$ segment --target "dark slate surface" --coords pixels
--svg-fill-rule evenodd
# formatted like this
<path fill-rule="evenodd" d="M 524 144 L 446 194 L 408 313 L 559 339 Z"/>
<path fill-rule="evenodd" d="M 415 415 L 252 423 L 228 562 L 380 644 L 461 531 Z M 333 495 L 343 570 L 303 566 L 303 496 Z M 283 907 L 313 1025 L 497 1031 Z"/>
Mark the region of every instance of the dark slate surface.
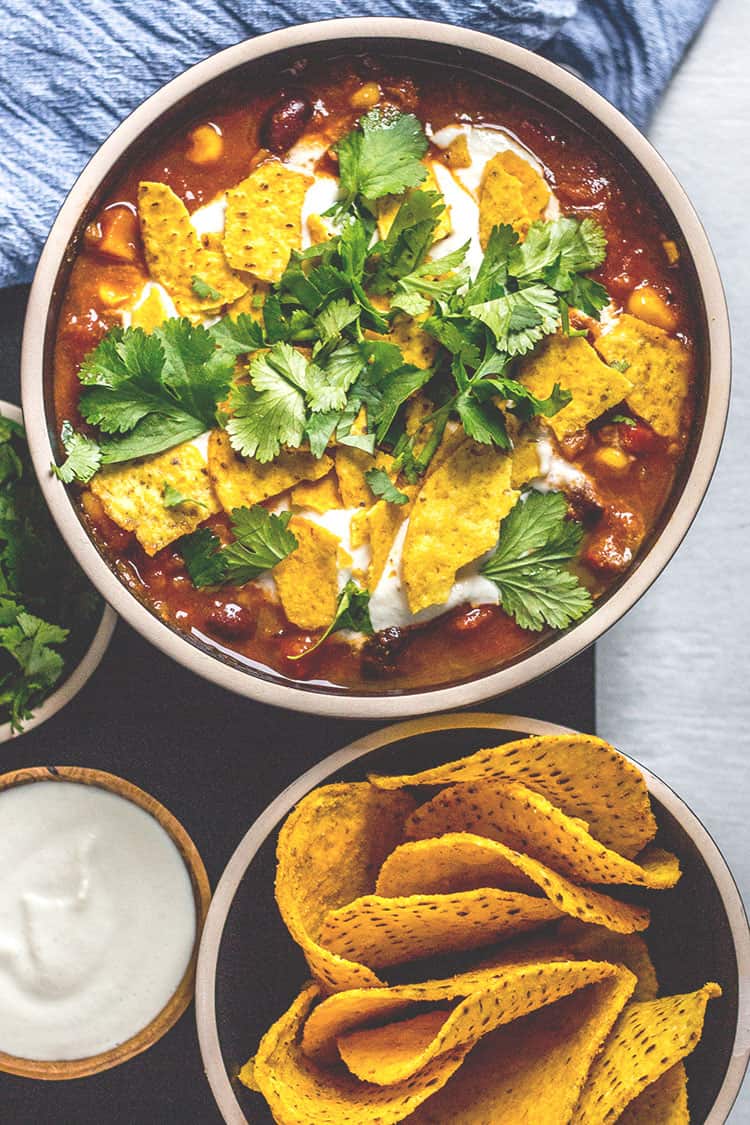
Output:
<path fill-rule="evenodd" d="M 207 684 L 151 647 L 121 621 L 99 669 L 71 705 L 37 730 L 0 748 L 0 772 L 47 763 L 93 766 L 124 776 L 155 795 L 181 820 L 200 850 L 214 886 L 234 848 L 250 824 L 274 796 L 313 763 L 379 724 L 302 716 L 259 705 Z M 175 1028 L 147 1053 L 105 1074 L 66 1083 L 42 1083 L 0 1074 L 0 1120 L 17 1125 L 209 1125 L 221 1122 L 203 1074 L 191 1007 Z M 532 686 L 486 704 L 482 709 L 533 716 L 591 731 L 594 725 L 594 656 L 592 650 Z M 0 302 L 0 398 L 20 403 L 18 367 L 20 338 L 27 288 L 4 290 Z"/>

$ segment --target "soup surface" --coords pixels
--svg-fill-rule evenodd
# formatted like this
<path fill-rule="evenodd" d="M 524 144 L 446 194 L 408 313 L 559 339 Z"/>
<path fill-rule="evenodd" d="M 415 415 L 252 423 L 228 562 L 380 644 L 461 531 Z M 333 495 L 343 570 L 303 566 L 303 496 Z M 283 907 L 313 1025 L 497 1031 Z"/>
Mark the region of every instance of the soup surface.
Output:
<path fill-rule="evenodd" d="M 693 409 L 697 317 L 677 235 L 624 168 L 574 125 L 519 93 L 464 72 L 381 57 L 299 64 L 279 77 L 276 89 L 246 87 L 165 138 L 126 173 L 87 230 L 73 266 L 57 330 L 54 404 L 67 458 L 57 472 L 77 490 L 84 520 L 101 551 L 136 596 L 173 627 L 210 646 L 285 677 L 378 692 L 445 684 L 501 667 L 581 618 L 633 564 L 668 497 L 687 444 Z"/>

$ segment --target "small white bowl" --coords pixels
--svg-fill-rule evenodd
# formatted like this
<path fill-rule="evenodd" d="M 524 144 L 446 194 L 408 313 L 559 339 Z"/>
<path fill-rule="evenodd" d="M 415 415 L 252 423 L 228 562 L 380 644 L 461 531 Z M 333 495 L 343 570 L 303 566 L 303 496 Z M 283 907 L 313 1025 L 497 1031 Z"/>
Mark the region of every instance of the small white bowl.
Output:
<path fill-rule="evenodd" d="M 77 695 L 99 664 L 109 644 L 117 619 L 115 611 L 104 602 L 101 619 L 94 635 L 81 661 L 58 686 L 35 710 L 31 718 L 24 722 L 22 730 L 14 730 L 10 721 L 0 725 L 0 743 L 16 738 L 39 726 L 60 710 Z M 21 409 L 16 405 L 0 400 L 0 416 L 22 425 L 23 417 Z"/>

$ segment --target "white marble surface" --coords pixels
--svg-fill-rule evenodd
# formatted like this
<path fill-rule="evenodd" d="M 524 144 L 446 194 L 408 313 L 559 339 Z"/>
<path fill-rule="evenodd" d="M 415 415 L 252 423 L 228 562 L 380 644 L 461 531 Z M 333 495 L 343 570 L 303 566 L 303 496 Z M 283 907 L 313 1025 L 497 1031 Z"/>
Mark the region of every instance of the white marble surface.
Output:
<path fill-rule="evenodd" d="M 733 395 L 728 429 L 719 465 L 703 508 L 676 558 L 648 594 L 598 645 L 597 704 L 599 732 L 644 762 L 673 786 L 706 824 L 728 860 L 747 904 L 750 900 L 750 688 L 748 673 L 748 637 L 750 633 L 750 504 L 747 472 L 750 435 L 750 236 L 745 185 L 750 156 L 750 90 L 748 0 L 719 0 L 665 98 L 650 129 L 650 137 L 684 185 L 704 223 L 722 271 L 732 319 L 734 356 Z M 750 1122 L 750 1078 L 729 1120 L 734 1125 Z"/>

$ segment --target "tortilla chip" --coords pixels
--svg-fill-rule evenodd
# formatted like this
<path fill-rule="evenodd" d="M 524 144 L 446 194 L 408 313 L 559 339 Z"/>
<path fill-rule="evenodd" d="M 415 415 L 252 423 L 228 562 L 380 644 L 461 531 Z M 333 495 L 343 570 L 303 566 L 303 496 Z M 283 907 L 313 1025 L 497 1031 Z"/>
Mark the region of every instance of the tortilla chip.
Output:
<path fill-rule="evenodd" d="M 334 229 L 322 215 L 312 213 L 307 216 L 307 224 L 310 240 L 312 244 L 320 244 L 329 240 L 335 233 Z"/>
<path fill-rule="evenodd" d="M 484 888 L 452 894 L 414 895 L 403 897 L 364 896 L 328 914 L 321 933 L 321 944 L 332 951 L 376 970 L 432 956 L 476 949 L 535 929 L 560 916 L 560 911 L 548 900 L 512 891 Z"/>
<path fill-rule="evenodd" d="M 317 1061 L 331 1060 L 334 1043 L 349 1068 L 362 1080 L 380 1085 L 392 1085 L 418 1074 L 436 1055 L 476 1042 L 490 1032 L 592 984 L 620 976 L 633 978 L 626 969 L 603 962 L 576 961 L 506 965 L 498 969 L 472 970 L 447 979 L 370 990 L 360 989 L 337 993 L 318 1006 L 307 1021 L 303 1035 L 303 1052 Z M 425 1009 L 414 1005 L 432 1002 L 437 1006 L 463 998 L 462 1002 L 441 1013 L 443 1018 L 437 1030 L 423 1023 L 407 1029 L 400 1052 L 389 1060 L 386 1045 L 393 1036 L 395 1021 L 425 1014 Z"/>
<path fill-rule="evenodd" d="M 406 793 L 386 794 L 365 783 L 329 785 L 316 789 L 300 802 L 286 820 L 279 834 L 277 849 L 276 899 L 282 917 L 292 937 L 302 949 L 311 971 L 325 991 L 356 987 L 373 987 L 381 983 L 372 971 L 329 952 L 318 944 L 322 923 L 328 912 L 374 890 L 377 874 L 385 858 L 401 840 L 404 821 L 414 807 L 413 799 Z"/>
<path fill-rule="evenodd" d="M 559 943 L 567 956 L 574 956 L 592 960 L 605 960 L 625 965 L 638 978 L 633 996 L 634 1000 L 655 1000 L 659 990 L 656 972 L 646 942 L 637 934 L 616 934 L 603 927 L 583 923 L 567 917 L 559 923 L 554 940 Z"/>
<path fill-rule="evenodd" d="M 610 331 L 602 335 L 597 342 L 598 349 L 608 362 L 623 360 L 629 363 L 627 378 L 633 384 L 625 396 L 630 407 L 658 433 L 667 437 L 676 437 L 680 433 L 683 407 L 689 390 L 692 371 L 692 354 L 684 344 L 661 329 L 628 314 L 623 314 Z"/>
<path fill-rule="evenodd" d="M 301 481 L 316 481 L 328 474 L 333 466 L 332 460 L 324 454 L 321 458 L 315 458 L 309 453 L 301 451 L 283 451 L 271 462 L 262 464 L 254 459 L 242 457 L 232 448 L 227 431 L 217 429 L 211 432 L 208 449 L 208 469 L 212 485 L 224 510 L 229 513 L 236 507 L 251 506 L 278 495 Z"/>
<path fill-rule="evenodd" d="M 110 519 L 123 529 L 133 532 L 147 554 L 151 556 L 182 536 L 192 532 L 210 515 L 220 510 L 210 485 L 208 471 L 202 455 L 192 443 L 187 442 L 158 455 L 102 468 L 92 479 L 89 486 L 93 494 L 98 497 Z M 165 484 L 169 484 L 191 501 L 169 508 L 165 507 L 163 496 Z"/>
<path fill-rule="evenodd" d="M 363 450 L 352 446 L 340 445 L 335 449 L 335 464 L 340 494 L 345 508 L 369 508 L 375 501 L 375 497 L 365 477 L 366 472 L 374 468 L 380 468 L 388 472 L 393 462 L 392 456 L 382 451 L 372 455 Z"/>
<path fill-rule="evenodd" d="M 525 1125 L 567 1125 L 592 1062 L 632 991 L 632 975 L 623 971 L 611 979 L 592 985 L 491 1033 L 475 1047 L 460 1069 L 439 1093 L 428 1101 L 409 1118 L 410 1125 Z"/>
<path fill-rule="evenodd" d="M 130 325 L 134 328 L 139 327 L 149 334 L 171 316 L 171 311 L 164 299 L 162 287 L 156 284 L 149 284 L 144 291 L 139 302 L 131 311 Z"/>
<path fill-rule="evenodd" d="M 618 1120 L 618 1125 L 687 1125 L 690 1121 L 688 1103 L 687 1078 L 684 1064 L 680 1062 L 667 1071 L 630 1103 Z"/>
<path fill-rule="evenodd" d="M 260 1093 L 261 1091 L 255 1078 L 255 1058 L 253 1057 L 242 1066 L 237 1075 L 238 1080 L 248 1089 Z"/>
<path fill-rule="evenodd" d="M 138 185 L 138 211 L 146 259 L 151 276 L 167 290 L 181 315 L 199 319 L 238 299 L 246 290 L 246 286 L 230 269 L 221 251 L 206 247 L 193 227 L 185 204 L 170 187 L 162 183 L 143 181 Z M 199 299 L 192 286 L 196 275 L 221 295 L 217 298 Z"/>
<path fill-rule="evenodd" d="M 320 993 L 315 986 L 308 986 L 287 1011 L 268 1031 L 259 1045 L 254 1068 L 255 1079 L 278 1125 L 390 1125 L 403 1120 L 423 1101 L 443 1085 L 462 1063 L 469 1048 L 461 1046 L 433 1058 L 420 1073 L 406 1082 L 386 1087 L 364 1084 L 341 1068 L 334 1071 L 324 1069 L 303 1056 L 300 1045 L 301 1030 Z"/>
<path fill-rule="evenodd" d="M 439 837 L 402 844 L 388 856 L 379 874 L 375 889 L 378 895 L 390 898 L 435 894 L 446 894 L 492 887 L 499 889 L 534 893 L 534 886 L 553 903 L 558 910 L 582 921 L 603 926 L 616 932 L 625 934 L 646 929 L 650 918 L 648 909 L 618 901 L 602 892 L 580 887 L 535 859 L 519 853 L 499 842 L 466 832 L 451 832 Z"/>
<path fill-rule="evenodd" d="M 435 192 L 441 196 L 441 200 L 445 206 L 434 232 L 433 242 L 437 242 L 451 234 L 453 229 L 450 212 L 450 207 L 446 202 L 442 194 L 431 163 L 425 160 L 427 175 L 425 179 L 415 190 Z M 398 211 L 406 195 L 386 195 L 377 201 L 377 218 L 378 232 L 381 239 L 385 240 L 392 226 Z"/>
<path fill-rule="evenodd" d="M 617 1023 L 598 1058 L 594 1061 L 571 1121 L 577 1125 L 607 1125 L 618 1120 L 628 1105 L 648 1087 L 689 1054 L 697 1044 L 701 1035 L 706 1007 L 709 999 L 721 996 L 721 988 L 716 983 L 709 983 L 696 992 L 628 1005 Z"/>
<path fill-rule="evenodd" d="M 247 287 L 247 292 L 228 307 L 226 314 L 235 319 L 242 313 L 246 313 L 260 323 L 263 319 L 263 304 L 267 295 L 270 291 L 269 284 L 247 274 L 244 280 Z"/>
<path fill-rule="evenodd" d="M 451 168 L 467 168 L 471 166 L 472 162 L 471 156 L 469 151 L 467 134 L 463 132 L 456 136 L 454 140 L 443 150 L 443 158 Z"/>
<path fill-rule="evenodd" d="M 330 473 L 316 481 L 304 481 L 293 488 L 291 494 L 291 502 L 298 507 L 312 510 L 321 514 L 342 507 L 342 502 L 339 494 L 335 475 Z"/>
<path fill-rule="evenodd" d="M 543 796 L 518 782 L 485 781 L 478 783 L 461 783 L 444 789 L 431 800 L 417 809 L 405 826 L 408 839 L 424 839 L 448 832 L 465 831 L 499 841 L 540 861 L 578 884 L 628 884 L 660 889 L 672 888 L 680 878 L 680 866 L 675 856 L 658 848 L 648 848 L 636 863 L 607 848 L 587 832 L 579 821 L 567 816 Z"/>
<path fill-rule="evenodd" d="M 531 224 L 542 217 L 550 197 L 550 192 L 544 179 L 530 163 L 512 150 L 505 150 L 494 155 L 485 165 L 479 195 L 479 235 L 482 248 L 486 249 L 493 226 L 509 223 L 522 238 Z"/>
<path fill-rule="evenodd" d="M 313 181 L 311 177 L 294 170 L 278 161 L 273 160 L 261 164 L 244 180 L 228 191 L 224 235 L 224 252 L 229 263 L 236 269 L 248 272 L 265 281 L 277 282 L 287 266 L 291 251 L 301 246 L 301 213 L 306 191 Z"/>
<path fill-rule="evenodd" d="M 510 742 L 412 775 L 388 776 L 370 775 L 371 782 L 380 788 L 395 789 L 407 786 L 448 784 L 497 780 L 521 781 L 545 797 L 569 816 L 584 818 L 592 835 L 627 858 L 633 858 L 656 836 L 656 826 L 644 777 L 635 765 L 602 739 L 586 734 L 562 734 L 531 737 Z"/>
<path fill-rule="evenodd" d="M 540 465 L 536 441 L 534 437 L 525 434 L 521 439 L 516 442 L 512 453 L 511 482 L 512 489 L 520 489 L 522 486 L 540 475 Z"/>
<path fill-rule="evenodd" d="M 327 529 L 300 516 L 293 516 L 289 523 L 289 530 L 293 532 L 298 542 L 297 548 L 273 568 L 273 575 L 281 604 L 288 620 L 304 629 L 313 630 L 326 627 L 334 620 L 338 595 L 338 562 L 339 538 Z"/>
<path fill-rule="evenodd" d="M 458 570 L 496 545 L 500 523 L 517 501 L 519 493 L 510 489 L 511 457 L 493 447 L 466 440 L 424 482 L 416 498 L 404 544 L 402 574 L 410 609 L 414 613 L 426 607 L 443 603 L 447 600 Z"/>
<path fill-rule="evenodd" d="M 517 377 L 536 397 L 545 398 L 551 394 L 555 383 L 572 393 L 572 400 L 556 414 L 545 420 L 559 441 L 569 434 L 583 429 L 607 410 L 630 397 L 632 386 L 630 378 L 604 363 L 585 338 L 559 334 L 551 337 L 530 356 L 522 361 Z"/>

